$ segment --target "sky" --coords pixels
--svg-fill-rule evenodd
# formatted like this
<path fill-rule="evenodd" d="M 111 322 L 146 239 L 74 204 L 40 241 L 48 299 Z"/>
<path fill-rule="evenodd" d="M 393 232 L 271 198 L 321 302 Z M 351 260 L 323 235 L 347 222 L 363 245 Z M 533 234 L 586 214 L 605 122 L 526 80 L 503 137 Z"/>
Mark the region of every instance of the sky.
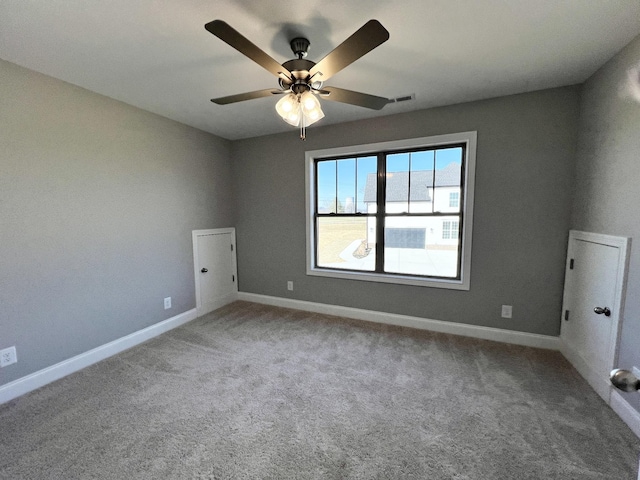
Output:
<path fill-rule="evenodd" d="M 347 198 L 352 198 L 357 205 L 357 212 L 366 212 L 366 207 L 363 201 L 367 176 L 371 173 L 376 173 L 377 165 L 376 155 L 357 158 L 321 161 L 318 162 L 317 186 L 319 208 L 334 210 L 336 203 L 336 198 L 344 206 Z M 387 172 L 415 171 L 434 170 L 441 170 L 451 163 L 462 164 L 462 147 L 457 147 L 406 153 L 387 154 Z"/>

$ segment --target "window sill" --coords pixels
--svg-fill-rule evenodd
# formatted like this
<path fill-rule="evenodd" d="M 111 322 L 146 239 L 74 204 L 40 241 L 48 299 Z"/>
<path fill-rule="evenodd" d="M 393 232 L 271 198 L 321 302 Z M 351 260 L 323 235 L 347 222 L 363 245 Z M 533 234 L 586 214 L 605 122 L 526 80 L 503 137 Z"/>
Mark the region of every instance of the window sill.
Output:
<path fill-rule="evenodd" d="M 387 274 L 345 271 L 336 269 L 318 268 L 307 268 L 307 275 L 353 280 L 416 286 L 457 290 L 470 290 L 469 282 L 464 280 L 430 279 L 423 279 L 413 276 L 393 275 Z"/>

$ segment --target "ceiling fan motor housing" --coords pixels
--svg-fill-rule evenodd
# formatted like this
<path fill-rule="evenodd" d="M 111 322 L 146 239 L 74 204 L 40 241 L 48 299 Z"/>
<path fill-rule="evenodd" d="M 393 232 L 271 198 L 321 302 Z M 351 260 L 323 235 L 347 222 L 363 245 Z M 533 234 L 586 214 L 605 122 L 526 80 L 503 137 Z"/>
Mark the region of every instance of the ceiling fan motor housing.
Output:
<path fill-rule="evenodd" d="M 309 72 L 316 62 L 300 58 L 298 59 L 289 60 L 281 65 L 293 75 L 292 82 L 287 79 L 280 78 L 279 80 L 281 88 L 286 89 L 291 88 L 292 91 L 297 94 L 305 91 L 310 90 L 310 81 Z"/>
<path fill-rule="evenodd" d="M 296 37 L 290 41 L 290 46 L 294 54 L 300 59 L 305 58 L 307 55 L 309 49 L 310 43 L 308 39 L 301 37 Z"/>

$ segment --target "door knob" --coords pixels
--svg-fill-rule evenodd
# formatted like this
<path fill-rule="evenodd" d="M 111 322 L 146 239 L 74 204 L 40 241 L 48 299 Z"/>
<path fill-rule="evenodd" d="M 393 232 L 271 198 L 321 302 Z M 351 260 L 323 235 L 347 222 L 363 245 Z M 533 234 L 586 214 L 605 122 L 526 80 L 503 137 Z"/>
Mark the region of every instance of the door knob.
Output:
<path fill-rule="evenodd" d="M 595 306 L 594 311 L 597 315 L 603 314 L 608 317 L 611 315 L 611 310 L 607 307 L 596 307 Z"/>
<path fill-rule="evenodd" d="M 208 269 L 206 268 L 202 268 L 201 271 L 203 273 L 207 273 L 208 271 Z"/>
<path fill-rule="evenodd" d="M 640 380 L 631 372 L 627 370 L 619 369 L 614 369 L 610 374 L 610 380 L 613 385 L 617 388 L 623 391 L 628 392 L 632 392 L 640 390 Z"/>

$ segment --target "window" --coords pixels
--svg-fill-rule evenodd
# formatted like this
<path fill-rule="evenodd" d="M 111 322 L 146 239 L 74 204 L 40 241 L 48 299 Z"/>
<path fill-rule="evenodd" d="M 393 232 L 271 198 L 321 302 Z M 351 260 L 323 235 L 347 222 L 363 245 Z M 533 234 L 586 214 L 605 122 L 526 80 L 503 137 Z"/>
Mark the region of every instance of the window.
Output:
<path fill-rule="evenodd" d="M 443 221 L 442 228 L 442 239 L 457 239 L 459 230 L 459 221 Z"/>
<path fill-rule="evenodd" d="M 459 206 L 459 192 L 450 192 L 449 195 L 449 207 L 452 208 L 458 208 Z"/>
<path fill-rule="evenodd" d="M 308 152 L 306 156 L 307 184 L 307 274 L 351 279 L 462 289 L 469 288 L 474 173 L 475 169 L 475 131 L 413 140 Z"/>

